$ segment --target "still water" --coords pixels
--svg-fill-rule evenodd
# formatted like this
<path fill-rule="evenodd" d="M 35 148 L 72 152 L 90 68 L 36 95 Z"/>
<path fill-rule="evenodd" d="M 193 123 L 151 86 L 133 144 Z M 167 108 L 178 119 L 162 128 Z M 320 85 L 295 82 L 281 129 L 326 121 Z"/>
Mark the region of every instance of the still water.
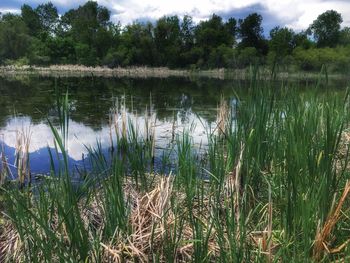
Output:
<path fill-rule="evenodd" d="M 8 79 L 0 78 L 0 139 L 2 151 L 15 173 L 15 155 L 18 132 L 26 132 L 30 139 L 29 147 L 31 172 L 35 174 L 48 173 L 50 166 L 48 148 L 54 148 L 54 143 L 52 133 L 47 120 L 57 121 L 56 93 L 68 90 L 70 106 L 68 152 L 71 166 L 79 166 L 88 153 L 87 147 L 95 147 L 98 142 L 106 152 L 111 145 L 109 118 L 111 110 L 116 102 L 124 102 L 128 117 L 133 120 L 143 130 L 146 112 L 151 111 L 152 124 L 155 128 L 156 147 L 159 151 L 168 147 L 168 143 L 175 134 L 179 134 L 185 129 L 190 129 L 193 141 L 198 147 L 206 144 L 208 131 L 214 131 L 217 125 L 217 109 L 222 97 L 233 107 L 237 102 L 237 96 L 244 99 L 245 90 L 250 86 L 248 81 L 203 79 L 195 80 L 177 78 L 159 79 L 126 79 L 84 78 L 64 78 L 60 79 L 36 77 L 28 77 L 19 79 Z M 333 83 L 333 91 L 340 94 L 344 93 L 345 83 Z M 313 83 L 298 83 L 301 92 L 307 91 Z M 276 83 L 276 87 L 281 86 L 281 83 Z"/>

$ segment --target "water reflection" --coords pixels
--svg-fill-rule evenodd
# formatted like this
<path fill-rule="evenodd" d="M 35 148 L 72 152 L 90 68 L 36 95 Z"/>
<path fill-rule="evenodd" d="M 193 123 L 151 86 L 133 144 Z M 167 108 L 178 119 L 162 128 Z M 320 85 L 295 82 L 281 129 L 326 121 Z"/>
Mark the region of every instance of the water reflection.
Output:
<path fill-rule="evenodd" d="M 33 123 L 30 117 L 26 116 L 10 118 L 0 130 L 1 140 L 5 146 L 5 154 L 9 159 L 10 164 L 15 164 L 15 152 L 18 133 L 24 130 L 30 133 L 30 142 L 28 151 L 30 155 L 30 165 L 32 173 L 44 173 L 50 170 L 50 161 L 48 148 L 53 149 L 55 148 L 54 140 L 52 132 L 48 124 L 44 121 Z M 155 132 L 155 138 L 156 156 L 160 156 L 163 150 L 168 148 L 171 140 L 175 134 L 180 134 L 185 130 L 191 130 L 191 134 L 194 144 L 199 147 L 207 144 L 207 132 L 214 129 L 216 125 L 215 122 L 209 122 L 191 111 L 191 109 L 186 110 L 180 109 L 173 118 L 159 118 L 154 114 L 151 124 L 154 128 Z M 67 144 L 68 156 L 72 165 L 82 165 L 81 161 L 88 156 L 88 148 L 96 148 L 98 143 L 105 152 L 112 146 L 111 140 L 116 143 L 116 135 L 115 128 L 103 123 L 98 131 L 81 122 L 77 122 L 71 119 L 69 120 L 69 132 Z M 146 124 L 144 115 L 140 115 L 130 112 L 126 112 L 127 120 L 133 124 L 138 130 L 140 137 L 144 137 L 146 132 Z M 121 115 L 117 121 L 121 124 Z"/>
<path fill-rule="evenodd" d="M 14 163 L 16 143 L 16 131 L 30 127 L 31 141 L 29 148 L 32 173 L 43 173 L 49 171 L 50 165 L 49 161 L 48 148 L 54 149 L 52 133 L 46 119 L 51 118 L 54 124 L 57 116 L 56 107 L 56 91 L 61 92 L 68 90 L 70 99 L 70 120 L 68 150 L 71 166 L 82 165 L 82 160 L 88 153 L 86 146 L 96 147 L 98 141 L 105 151 L 111 146 L 111 135 L 109 121 L 109 115 L 115 98 L 123 98 L 128 117 L 139 127 L 140 134 L 145 133 L 145 117 L 146 111 L 151 105 L 155 128 L 156 148 L 158 153 L 169 147 L 169 142 L 175 133 L 180 134 L 185 129 L 192 129 L 191 133 L 194 143 L 198 146 L 207 144 L 207 131 L 214 130 L 216 125 L 217 109 L 222 95 L 234 109 L 237 103 L 235 97 L 244 98 L 249 83 L 244 81 L 225 81 L 201 79 L 195 81 L 174 78 L 164 79 L 114 79 L 92 78 L 69 78 L 59 79 L 36 77 L 28 77 L 20 79 L 8 79 L 0 78 L 0 139 L 4 145 L 6 155 L 10 163 Z M 341 88 L 345 85 L 337 85 Z M 333 88 L 333 92 L 339 91 Z"/>

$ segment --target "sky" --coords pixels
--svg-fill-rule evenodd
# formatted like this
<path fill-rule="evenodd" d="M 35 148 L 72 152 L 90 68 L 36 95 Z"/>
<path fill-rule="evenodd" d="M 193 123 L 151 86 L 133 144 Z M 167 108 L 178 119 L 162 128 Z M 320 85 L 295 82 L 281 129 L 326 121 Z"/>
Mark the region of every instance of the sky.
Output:
<path fill-rule="evenodd" d="M 297 31 L 304 30 L 316 19 L 319 14 L 331 9 L 341 13 L 344 21 L 342 26 L 350 26 L 350 0 L 246 0 L 97 0 L 98 3 L 108 8 L 111 12 L 111 18 L 113 22 L 119 22 L 124 25 L 137 21 L 153 21 L 165 15 L 178 15 L 181 17 L 187 14 L 193 17 L 195 22 L 207 19 L 214 13 L 219 15 L 226 19 L 230 17 L 243 18 L 253 12 L 259 12 L 263 17 L 263 26 L 265 33 L 277 25 L 289 27 Z M 27 1 L 17 0 L 0 0 L 0 12 L 4 13 L 9 12 L 20 12 L 21 5 L 25 3 L 35 7 L 39 4 L 45 2 L 45 0 L 31 0 Z M 50 0 L 58 8 L 60 15 L 72 8 L 76 8 L 87 1 L 82 0 Z"/>

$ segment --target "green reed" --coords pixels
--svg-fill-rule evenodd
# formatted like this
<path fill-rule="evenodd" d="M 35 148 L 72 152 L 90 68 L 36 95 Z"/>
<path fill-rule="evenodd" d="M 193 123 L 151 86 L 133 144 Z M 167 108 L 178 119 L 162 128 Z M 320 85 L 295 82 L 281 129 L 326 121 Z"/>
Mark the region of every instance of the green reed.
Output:
<path fill-rule="evenodd" d="M 56 151 L 62 153 L 59 167 L 53 167 L 50 175 L 37 184 L 25 188 L 3 187 L 6 219 L 17 232 L 21 243 L 19 257 L 7 253 L 6 260 L 19 260 L 33 262 L 105 262 L 117 260 L 113 253 L 117 253 L 121 262 L 134 261 L 172 262 L 181 261 L 206 262 L 283 262 L 289 260 L 293 262 L 330 262 L 335 259 L 348 260 L 350 256 L 349 244 L 336 253 L 320 252 L 321 258 L 315 256 L 315 240 L 337 204 L 349 177 L 348 164 L 349 148 L 343 138 L 349 127 L 349 99 L 348 92 L 342 97 L 323 92 L 321 85 L 317 85 L 306 93 L 301 93 L 291 83 L 276 87 L 273 82 L 257 82 L 259 70 L 251 67 L 251 84 L 246 98 L 236 98 L 236 106 L 226 116 L 225 125 L 221 125 L 220 132 L 207 129 L 208 143 L 203 153 L 195 147 L 190 128 L 176 135 L 176 142 L 169 142 L 170 150 L 164 151 L 161 171 L 171 171 L 170 174 L 155 175 L 154 158 L 154 136 L 150 136 L 151 124 L 146 124 L 146 137 L 140 133 L 138 125 L 123 115 L 121 136 L 117 136 L 116 149 L 107 159 L 99 143 L 95 149 L 89 148 L 89 160 L 92 168 L 83 174 L 78 183 L 73 183 L 72 178 L 78 176 L 69 170 L 67 147 L 69 110 L 68 95 L 59 100 L 60 131 L 50 124 L 56 143 Z M 145 204 L 162 176 L 169 178 L 174 183 L 172 191 L 154 193 L 154 198 L 164 194 L 160 201 L 170 198 L 159 216 L 152 217 L 150 232 L 143 236 L 133 236 L 138 227 L 132 217 L 138 216 L 133 209 L 141 203 Z M 349 201 L 342 208 L 343 214 L 336 223 L 325 243 L 331 249 L 346 243 L 349 238 Z M 145 239 L 144 247 L 126 248 L 130 242 L 137 247 L 139 239 Z M 160 236 L 156 227 L 161 227 L 163 232 Z M 129 185 L 135 191 L 126 192 Z"/>

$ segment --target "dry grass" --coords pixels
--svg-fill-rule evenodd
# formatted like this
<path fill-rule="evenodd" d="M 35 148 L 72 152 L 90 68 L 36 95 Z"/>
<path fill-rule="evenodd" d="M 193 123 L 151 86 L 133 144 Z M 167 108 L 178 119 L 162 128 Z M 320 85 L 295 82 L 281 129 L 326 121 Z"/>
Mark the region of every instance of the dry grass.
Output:
<path fill-rule="evenodd" d="M 230 116 L 230 109 L 227 102 L 223 96 L 222 96 L 220 100 L 220 105 L 218 106 L 217 115 L 217 125 L 216 129 L 218 130 L 218 134 L 220 135 L 224 135 L 226 131 L 226 129 L 229 125 L 228 121 Z"/>
<path fill-rule="evenodd" d="M 1 145 L 0 158 L 1 165 L 0 166 L 0 186 L 4 184 L 6 180 L 6 178 L 10 175 L 10 171 L 8 161 L 6 157 L 5 152 L 4 144 L 2 141 Z"/>
<path fill-rule="evenodd" d="M 185 197 L 184 193 L 173 192 L 174 176 L 170 175 L 166 177 L 162 176 L 157 176 L 155 180 L 153 189 L 148 192 L 142 193 L 138 191 L 138 187 L 129 180 L 124 186 L 124 190 L 125 196 L 129 196 L 130 211 L 129 216 L 129 224 L 131 231 L 129 235 L 116 237 L 114 243 L 100 243 L 101 248 L 104 252 L 106 262 L 127 262 L 135 260 L 142 262 L 149 262 L 152 258 L 155 252 L 160 253 L 162 262 L 167 262 L 164 258 L 163 251 L 169 236 L 179 236 L 180 240 L 174 252 L 177 262 L 186 262 L 192 259 L 194 248 L 194 231 L 189 221 L 189 211 L 185 208 L 184 201 Z M 199 220 L 207 233 L 209 234 L 208 245 L 208 258 L 214 258 L 218 255 L 220 248 L 218 242 L 217 232 L 214 228 L 209 230 L 211 216 L 212 203 L 209 192 L 208 197 L 200 203 L 198 199 L 194 204 L 193 211 L 193 216 Z M 10 258 L 20 262 L 23 258 L 23 249 L 21 240 L 10 220 L 3 226 L 4 230 L 1 234 L 1 240 L 0 251 L 3 258 Z M 101 232 L 103 227 L 103 209 L 99 203 L 99 191 L 93 199 L 89 207 L 81 210 L 82 216 L 86 226 L 98 228 L 97 232 Z M 174 211 L 171 205 L 171 200 L 176 200 L 177 207 L 182 207 L 181 213 Z M 183 227 L 180 230 L 177 225 L 179 221 L 185 219 Z M 227 198 L 232 198 L 228 194 L 222 197 L 222 202 L 227 202 Z M 235 172 L 239 173 L 240 165 L 238 162 Z M 56 226 L 57 222 L 52 222 L 52 227 Z M 234 191 L 239 188 L 236 184 Z M 232 180 L 228 176 L 227 181 Z M 226 241 L 229 238 L 225 236 Z"/>
<path fill-rule="evenodd" d="M 339 246 L 335 248 L 330 248 L 329 246 L 330 240 L 332 236 L 332 232 L 335 226 L 339 221 L 342 215 L 342 210 L 344 203 L 350 192 L 350 181 L 348 181 L 345 187 L 336 207 L 329 215 L 326 221 L 323 226 L 317 233 L 315 238 L 315 242 L 313 250 L 313 256 L 316 260 L 320 259 L 325 251 L 328 253 L 338 253 L 347 246 L 348 243 L 350 243 L 350 239 L 345 242 Z"/>
<path fill-rule="evenodd" d="M 20 185 L 22 186 L 24 185 L 26 180 L 31 181 L 31 177 L 29 161 L 29 149 L 31 138 L 31 133 L 30 128 L 26 129 L 22 127 L 22 130 L 17 130 L 16 133 L 16 144 L 15 148 L 16 150 L 15 154 L 16 158 L 15 163 L 17 168 L 18 180 Z"/>
<path fill-rule="evenodd" d="M 21 260 L 23 252 L 23 245 L 21 241 L 20 237 L 14 226 L 11 223 L 7 222 L 4 224 L 0 225 L 0 262 L 7 262 L 6 259 L 10 258 L 15 262 L 21 262 Z"/>
<path fill-rule="evenodd" d="M 244 80 L 249 79 L 251 73 L 248 68 L 246 69 L 228 69 L 220 68 L 205 70 L 170 69 L 165 67 L 149 67 L 145 66 L 133 67 L 124 67 L 110 68 L 103 66 L 92 67 L 81 65 L 52 65 L 48 67 L 36 66 L 31 66 L 27 65 L 23 66 L 7 65 L 9 66 L 0 66 L 0 75 L 8 77 L 8 76 L 17 77 L 20 75 L 24 76 L 33 75 L 60 77 L 87 77 L 94 76 L 111 78 L 116 77 L 148 78 L 151 77 L 159 78 L 176 77 L 181 77 L 194 78 L 203 77 L 217 79 L 225 79 Z M 296 79 L 301 80 L 314 80 L 319 78 L 319 73 L 305 72 L 300 71 L 291 73 L 287 72 L 278 72 L 275 79 L 284 80 Z M 259 79 L 266 80 L 271 79 L 271 71 L 267 68 L 260 69 Z M 347 76 L 340 74 L 329 74 L 328 77 L 332 79 L 342 79 Z"/>
<path fill-rule="evenodd" d="M 165 215 L 169 209 L 170 198 L 172 193 L 173 184 L 173 180 L 170 176 L 166 178 L 162 178 L 153 190 L 143 195 L 140 195 L 133 191 L 132 197 L 133 201 L 133 207 L 130 216 L 130 224 L 132 228 L 132 234 L 127 239 L 125 243 L 120 243 L 114 246 L 107 246 L 103 244 L 102 245 L 105 249 L 106 253 L 116 260 L 117 262 L 126 255 L 131 258 L 137 258 L 142 262 L 148 262 L 148 256 L 151 251 L 151 246 L 161 246 L 161 245 L 168 221 L 173 215 Z"/>
<path fill-rule="evenodd" d="M 240 217 L 241 211 L 240 213 L 241 199 L 242 190 L 241 187 L 241 169 L 243 158 L 244 149 L 244 145 L 242 143 L 241 146 L 238 160 L 233 170 L 228 176 L 225 185 L 226 195 L 228 199 L 230 196 L 234 196 L 234 200 L 235 214 L 236 218 L 235 222 L 237 222 L 237 234 L 241 233 L 240 232 Z M 236 237 L 239 239 L 239 236 Z"/>
<path fill-rule="evenodd" d="M 195 77 L 206 77 L 218 79 L 224 79 L 226 74 L 225 69 L 198 70 L 194 71 L 179 69 L 171 69 L 164 67 L 129 67 L 123 68 L 119 67 L 115 68 L 101 67 L 102 66 L 91 67 L 80 65 L 52 65 L 48 67 L 32 66 L 0 66 L 0 75 L 6 76 L 27 75 L 35 75 L 61 77 L 81 77 L 85 76 L 114 77 L 119 77 L 146 78 L 153 77 L 157 78 L 178 77 L 186 77 L 190 78 Z M 239 70 L 234 70 L 234 76 L 242 79 L 246 77 L 245 71 Z"/>
<path fill-rule="evenodd" d="M 155 253 L 159 254 L 161 262 L 166 262 L 163 252 L 170 236 L 179 236 L 180 240 L 174 250 L 174 254 L 177 262 L 187 262 L 191 260 L 194 252 L 195 238 L 193 228 L 188 220 L 189 212 L 185 207 L 185 194 L 173 190 L 175 176 L 156 176 L 151 190 L 147 192 L 140 192 L 138 187 L 131 180 L 126 182 L 123 188 L 125 195 L 129 197 L 128 202 L 130 209 L 128 221 L 131 230 L 128 235 L 119 235 L 109 242 L 100 242 L 100 248 L 103 253 L 105 262 L 147 262 L 152 261 Z M 338 253 L 347 246 L 350 240 L 335 248 L 330 248 L 329 242 L 331 238 L 334 227 L 342 216 L 342 207 L 350 192 L 350 181 L 345 187 L 336 207 L 329 216 L 324 225 L 316 234 L 313 254 L 316 261 L 320 259 L 323 253 Z M 248 239 L 253 247 L 260 253 L 265 256 L 267 262 L 273 262 L 275 253 L 278 245 L 272 241 L 273 231 L 272 225 L 273 209 L 271 190 L 269 185 L 269 201 L 264 209 L 266 218 L 266 229 L 253 231 L 248 233 Z M 213 226 L 210 230 L 212 209 L 213 205 L 209 188 L 208 193 L 202 202 L 195 199 L 192 214 L 200 222 L 208 235 L 208 259 L 213 260 L 218 257 L 221 248 L 218 242 L 218 231 Z M 240 222 L 241 211 L 240 211 L 242 192 L 240 181 L 244 150 L 244 145 L 242 144 L 234 170 L 226 176 L 225 187 L 221 197 L 221 202 L 234 202 L 233 208 L 236 222 Z M 13 225 L 6 221 L 0 239 L 0 256 L 3 262 L 5 258 L 15 259 L 19 263 L 23 258 L 23 244 Z M 100 203 L 99 191 L 97 190 L 95 196 L 88 207 L 82 205 L 81 213 L 87 228 L 98 228 L 97 232 L 102 232 L 103 226 L 103 209 Z M 221 232 L 222 238 L 227 241 L 231 233 Z M 185 219 L 181 230 L 176 226 L 180 219 Z M 237 223 L 236 240 L 240 239 L 239 235 L 241 226 Z M 173 206 L 172 201 L 182 210 L 180 214 Z M 223 213 L 230 213 L 228 210 Z"/>

